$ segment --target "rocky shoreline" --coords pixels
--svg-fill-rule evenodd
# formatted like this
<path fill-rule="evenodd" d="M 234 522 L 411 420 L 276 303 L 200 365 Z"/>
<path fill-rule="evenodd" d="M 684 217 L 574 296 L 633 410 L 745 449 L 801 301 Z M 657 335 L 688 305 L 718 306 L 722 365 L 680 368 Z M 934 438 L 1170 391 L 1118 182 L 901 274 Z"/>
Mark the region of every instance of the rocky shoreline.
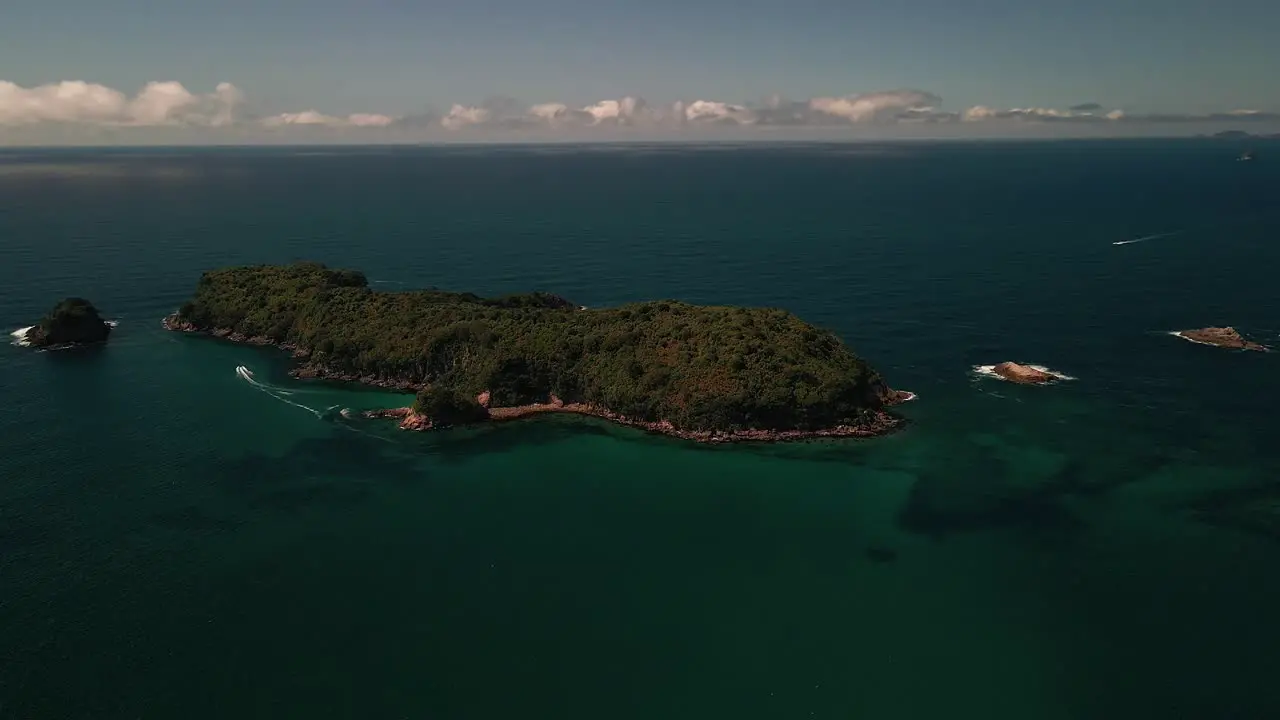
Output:
<path fill-rule="evenodd" d="M 677 428 L 668 421 L 648 421 L 635 419 L 596 405 L 581 403 L 566 403 L 553 395 L 549 402 L 510 407 L 488 407 L 488 392 L 483 392 L 476 399 L 488 412 L 488 421 L 509 421 L 547 413 L 568 413 L 598 418 L 629 427 L 700 443 L 759 442 L 778 442 L 828 438 L 865 438 L 886 435 L 902 429 L 908 421 L 882 410 L 869 411 L 864 422 L 814 430 L 686 430 Z M 292 353 L 293 357 L 305 361 L 311 357 L 310 350 L 258 336 L 250 336 L 228 329 L 202 329 L 174 314 L 164 318 L 161 326 L 170 331 L 205 335 L 243 344 L 277 347 Z M 423 389 L 421 385 L 393 379 L 334 372 L 320 365 L 306 362 L 289 372 L 291 376 L 301 379 L 319 379 L 355 383 L 406 392 Z M 400 430 L 426 431 L 440 428 L 432 420 L 408 407 L 364 411 L 355 416 L 367 419 L 397 419 Z M 887 393 L 885 407 L 901 404 L 916 399 L 914 393 L 889 389 Z M 349 418 L 354 416 L 344 411 L 343 416 Z"/>
<path fill-rule="evenodd" d="M 204 335 L 237 343 L 277 348 L 291 353 L 293 358 L 303 361 L 301 365 L 290 370 L 287 374 L 297 379 L 320 380 L 355 383 L 400 392 L 416 392 L 422 389 L 422 385 L 396 379 L 365 375 L 337 372 L 318 364 L 308 362 L 312 354 L 309 348 L 302 347 L 287 343 L 278 343 L 271 339 L 263 336 L 250 336 L 225 328 L 206 329 L 200 328 L 189 322 L 179 319 L 176 314 L 164 317 L 161 326 L 170 331 Z"/>
<path fill-rule="evenodd" d="M 587 416 L 654 433 L 696 442 L 714 444 L 736 442 L 778 442 L 825 438 L 876 437 L 898 431 L 905 426 L 906 420 L 884 411 L 870 411 L 865 423 L 813 430 L 686 430 L 677 428 L 667 421 L 647 421 L 631 418 L 599 406 L 585 403 L 566 403 L 553 395 L 549 402 L 507 407 L 487 407 L 489 422 L 511 421 L 548 413 L 563 413 Z M 429 418 L 408 407 L 365 411 L 358 416 L 369 419 L 399 419 L 399 429 L 413 431 L 425 431 L 439 429 Z M 477 399 L 485 398 L 488 393 L 482 393 Z"/>

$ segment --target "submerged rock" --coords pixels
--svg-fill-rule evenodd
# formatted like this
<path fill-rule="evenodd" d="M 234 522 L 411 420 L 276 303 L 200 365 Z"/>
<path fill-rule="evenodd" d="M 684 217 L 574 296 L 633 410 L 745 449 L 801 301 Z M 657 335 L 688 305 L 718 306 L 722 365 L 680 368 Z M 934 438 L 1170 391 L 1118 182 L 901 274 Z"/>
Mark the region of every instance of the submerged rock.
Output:
<path fill-rule="evenodd" d="M 410 407 L 369 410 L 362 412 L 361 416 L 368 419 L 389 418 L 400 419 L 399 429 L 418 431 L 433 429 L 435 424 L 425 415 L 419 413 Z"/>
<path fill-rule="evenodd" d="M 1210 327 L 1177 331 L 1175 335 L 1192 342 L 1226 348 L 1259 351 L 1269 351 L 1268 347 L 1248 340 L 1232 327 Z"/>
<path fill-rule="evenodd" d="M 44 347 L 60 345 L 79 345 L 106 342 L 113 326 L 101 317 L 97 309 L 87 300 L 73 297 L 62 300 L 36 325 L 26 330 L 25 343 L 34 347 Z"/>
<path fill-rule="evenodd" d="M 865 549 L 864 554 L 867 559 L 875 563 L 882 564 L 894 562 L 897 558 L 897 552 L 893 548 L 883 545 L 876 544 L 870 546 Z"/>
<path fill-rule="evenodd" d="M 1219 526 L 1226 527 L 1280 541 L 1280 484 L 1273 481 L 1239 488 L 1231 488 L 1210 492 L 1190 503 L 1193 515 L 1202 521 Z"/>

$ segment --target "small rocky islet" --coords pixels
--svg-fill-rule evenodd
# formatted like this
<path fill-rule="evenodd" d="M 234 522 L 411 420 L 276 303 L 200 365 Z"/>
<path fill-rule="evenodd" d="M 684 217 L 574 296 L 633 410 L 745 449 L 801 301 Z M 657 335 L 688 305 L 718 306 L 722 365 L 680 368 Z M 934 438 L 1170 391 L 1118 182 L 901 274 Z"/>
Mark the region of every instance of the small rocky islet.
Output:
<path fill-rule="evenodd" d="M 1006 361 L 993 366 L 990 371 L 1004 380 L 1021 384 L 1032 384 L 1037 385 L 1053 383 L 1064 379 L 1060 375 L 1029 365 Z"/>
<path fill-rule="evenodd" d="M 492 298 L 434 289 L 396 292 L 374 291 L 360 271 L 331 269 L 315 262 L 289 265 L 235 267 L 203 273 L 192 299 L 164 320 L 164 328 L 290 350 L 299 362 L 294 377 L 340 380 L 417 392 L 412 406 L 359 413 L 360 417 L 396 418 L 404 430 L 426 430 L 478 422 L 510 420 L 546 413 L 579 413 L 695 442 L 772 441 L 884 435 L 902 428 L 906 420 L 888 409 L 915 396 L 889 387 L 880 375 L 832 334 L 779 309 L 697 305 L 663 300 L 590 310 L 546 292 Z"/>
<path fill-rule="evenodd" d="M 26 329 L 19 339 L 22 344 L 34 348 L 68 347 L 99 344 L 108 340 L 112 330 L 112 324 L 102 318 L 98 310 L 90 301 L 75 296 L 60 301 L 34 325 Z"/>
<path fill-rule="evenodd" d="M 1272 349 L 1267 346 L 1247 339 L 1232 327 L 1212 327 L 1175 331 L 1172 335 L 1194 343 L 1229 349 L 1268 352 Z M 979 366 L 974 370 L 980 373 L 1018 384 L 1037 385 L 1052 384 L 1068 378 L 1064 375 L 1038 366 L 1006 361 L 992 366 Z"/>
<path fill-rule="evenodd" d="M 1270 347 L 1248 340 L 1233 327 L 1227 326 L 1225 327 L 1210 327 L 1176 331 L 1174 335 L 1190 342 L 1230 349 L 1268 352 Z"/>

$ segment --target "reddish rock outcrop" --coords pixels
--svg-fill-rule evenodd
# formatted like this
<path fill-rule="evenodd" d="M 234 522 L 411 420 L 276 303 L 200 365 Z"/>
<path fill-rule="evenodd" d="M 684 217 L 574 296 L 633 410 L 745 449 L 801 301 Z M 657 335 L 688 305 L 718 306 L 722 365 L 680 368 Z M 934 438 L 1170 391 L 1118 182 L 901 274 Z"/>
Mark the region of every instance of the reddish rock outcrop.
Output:
<path fill-rule="evenodd" d="M 1179 337 L 1193 342 L 1231 349 L 1259 351 L 1269 351 L 1268 347 L 1248 340 L 1232 327 L 1211 327 L 1179 331 L 1174 333 Z"/>
<path fill-rule="evenodd" d="M 176 313 L 165 317 L 162 321 L 162 326 L 167 330 L 181 332 L 196 333 L 201 331 L 191 322 L 181 319 Z"/>
<path fill-rule="evenodd" d="M 1030 366 L 1012 362 L 1003 362 L 992 367 L 992 371 L 1004 379 L 1012 382 L 1024 384 L 1043 384 L 1055 382 L 1061 378 L 1057 376 Z"/>
<path fill-rule="evenodd" d="M 890 390 L 885 394 L 884 406 L 893 406 L 908 402 L 916 399 L 916 394 L 908 391 L 896 390 Z"/>
<path fill-rule="evenodd" d="M 546 413 L 570 413 L 598 418 L 650 432 L 702 443 L 755 442 L 774 442 L 821 438 L 872 437 L 887 434 L 901 429 L 907 421 L 881 411 L 869 412 L 859 423 L 814 430 L 769 430 L 759 429 L 724 431 L 679 429 L 666 420 L 648 421 L 631 418 L 599 406 L 582 403 L 567 403 L 553 394 L 547 402 L 505 407 L 488 408 L 488 420 L 493 421 L 511 421 Z M 405 430 L 423 431 L 437 429 L 430 419 L 414 412 L 411 408 L 394 408 L 366 411 L 362 415 L 367 418 L 391 418 L 400 420 L 399 427 Z M 487 401 L 487 392 L 480 395 Z"/>
<path fill-rule="evenodd" d="M 424 415 L 418 413 L 408 407 L 364 411 L 362 417 L 371 419 L 386 418 L 400 419 L 399 426 L 403 430 L 419 431 L 433 429 L 434 425 L 431 420 Z"/>

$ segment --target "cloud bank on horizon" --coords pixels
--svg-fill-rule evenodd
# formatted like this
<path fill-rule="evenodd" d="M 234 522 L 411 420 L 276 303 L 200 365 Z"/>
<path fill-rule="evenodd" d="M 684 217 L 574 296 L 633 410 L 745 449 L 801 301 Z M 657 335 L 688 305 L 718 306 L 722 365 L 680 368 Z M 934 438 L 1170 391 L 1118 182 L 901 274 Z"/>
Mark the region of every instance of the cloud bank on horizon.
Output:
<path fill-rule="evenodd" d="M 457 132 L 549 128 L 633 127 L 655 129 L 706 126 L 753 127 L 834 127 L 849 125 L 950 124 L 1009 122 L 1038 123 L 1178 123 L 1228 121 L 1280 121 L 1280 112 L 1238 109 L 1206 114 L 1131 114 L 1093 102 L 1075 104 L 1064 108 L 995 108 L 979 105 L 956 111 L 938 109 L 943 100 L 932 92 L 904 89 L 791 101 L 775 96 L 759 104 L 739 104 L 707 99 L 682 100 L 654 106 L 639 97 L 628 96 L 576 107 L 555 101 L 524 105 L 510 98 L 495 98 L 474 106 L 455 103 L 447 112 L 397 116 L 372 112 L 333 116 L 314 109 L 270 115 L 254 114 L 243 92 L 230 83 L 219 83 L 211 93 L 195 94 L 176 81 L 151 81 L 131 97 L 117 89 L 82 81 L 62 81 L 28 88 L 0 80 L 0 132 L 6 127 L 43 125 L 109 127 L 259 128 L 274 131 L 303 127 L 361 130 L 403 127 Z"/>

